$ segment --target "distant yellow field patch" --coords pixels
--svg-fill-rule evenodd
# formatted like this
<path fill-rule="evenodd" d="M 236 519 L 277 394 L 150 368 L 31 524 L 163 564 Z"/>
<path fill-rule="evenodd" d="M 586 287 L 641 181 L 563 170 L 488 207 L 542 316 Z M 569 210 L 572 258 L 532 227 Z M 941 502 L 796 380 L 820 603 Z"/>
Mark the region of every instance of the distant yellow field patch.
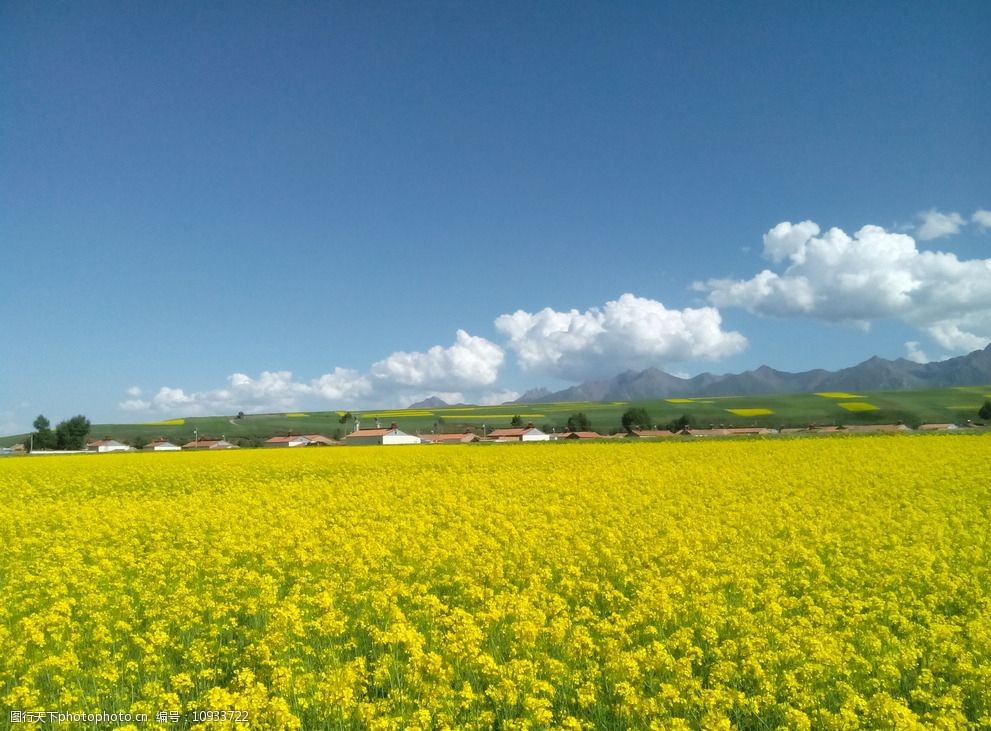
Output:
<path fill-rule="evenodd" d="M 826 398 L 840 399 L 863 398 L 861 395 L 847 393 L 845 392 L 817 392 L 815 395 Z"/>
<path fill-rule="evenodd" d="M 177 418 L 173 419 L 155 422 L 145 422 L 146 425 L 176 426 L 185 424 L 185 418 Z"/>
<path fill-rule="evenodd" d="M 484 414 L 466 415 L 458 414 L 455 418 L 460 419 L 511 419 L 515 416 L 518 416 L 523 419 L 528 419 L 543 418 L 545 414 L 530 414 L 525 413 L 521 414 Z"/>
<path fill-rule="evenodd" d="M 772 410 L 765 408 L 740 408 L 738 409 L 726 409 L 726 411 L 739 416 L 757 416 L 770 415 L 774 413 Z"/>
<path fill-rule="evenodd" d="M 862 412 L 879 410 L 876 406 L 867 402 L 842 402 L 837 405 L 848 411 L 855 412 Z"/>
<path fill-rule="evenodd" d="M 362 418 L 366 419 L 371 418 L 395 418 L 410 417 L 431 416 L 435 413 L 431 410 L 398 410 L 396 411 L 387 411 L 371 413 L 366 413 L 362 414 Z"/>
<path fill-rule="evenodd" d="M 686 404 L 693 403 L 693 399 L 687 398 L 675 398 L 671 399 L 666 399 L 667 403 L 680 404 Z"/>
<path fill-rule="evenodd" d="M 286 412 L 285 417 L 293 418 L 304 417 L 308 417 L 309 415 L 305 413 L 287 413 Z"/>

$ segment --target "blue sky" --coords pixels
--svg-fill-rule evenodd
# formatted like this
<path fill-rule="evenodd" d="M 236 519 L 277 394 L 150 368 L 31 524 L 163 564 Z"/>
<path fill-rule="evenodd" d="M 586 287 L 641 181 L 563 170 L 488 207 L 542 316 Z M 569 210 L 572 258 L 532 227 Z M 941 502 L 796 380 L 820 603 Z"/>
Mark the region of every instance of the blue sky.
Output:
<path fill-rule="evenodd" d="M 0 248 L 0 294 L 5 320 L 0 357 L 0 433 L 26 429 L 38 412 L 56 420 L 83 412 L 95 421 L 143 420 L 196 413 L 395 405 L 432 393 L 495 402 L 536 385 L 555 386 L 652 365 L 677 373 L 738 371 L 765 363 L 786 370 L 848 366 L 873 355 L 935 359 L 968 351 L 991 340 L 991 7 L 986 3 L 438 3 L 14 3 L 0 6 Z"/>

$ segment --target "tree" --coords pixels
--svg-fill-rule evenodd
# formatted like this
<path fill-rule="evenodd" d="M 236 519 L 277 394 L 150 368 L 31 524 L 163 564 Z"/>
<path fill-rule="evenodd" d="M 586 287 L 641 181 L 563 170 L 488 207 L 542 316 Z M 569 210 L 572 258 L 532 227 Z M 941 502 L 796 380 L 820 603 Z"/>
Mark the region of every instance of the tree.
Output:
<path fill-rule="evenodd" d="M 677 433 L 686 428 L 690 428 L 690 421 L 687 415 L 683 414 L 682 415 L 668 424 L 667 429 L 673 433 Z"/>
<path fill-rule="evenodd" d="M 521 415 L 517 414 L 511 418 L 510 426 L 514 428 L 519 428 L 525 426 Z"/>
<path fill-rule="evenodd" d="M 55 434 L 56 447 L 59 449 L 70 450 L 80 450 L 84 448 L 86 435 L 90 432 L 90 422 L 84 415 L 77 415 L 65 421 L 61 422 L 56 426 Z"/>
<path fill-rule="evenodd" d="M 39 415 L 33 423 L 35 431 L 31 441 L 32 449 L 36 450 L 43 449 L 53 449 L 56 445 L 56 438 L 50 427 L 50 422 L 45 416 Z"/>
<path fill-rule="evenodd" d="M 642 428 L 650 425 L 650 417 L 644 408 L 631 408 L 624 413 L 621 418 L 622 427 L 628 432 L 632 432 L 635 428 Z"/>
<path fill-rule="evenodd" d="M 338 422 L 345 425 L 345 431 L 349 431 L 348 426 L 347 427 L 349 421 L 356 421 L 355 415 L 350 412 L 346 412 L 341 415 Z"/>
<path fill-rule="evenodd" d="M 587 416 L 584 412 L 579 412 L 570 416 L 567 421 L 567 427 L 569 431 L 577 432 L 582 431 L 591 431 L 592 429 L 591 424 Z"/>
<path fill-rule="evenodd" d="M 984 404 L 981 407 L 978 412 L 978 416 L 982 419 L 986 420 L 991 419 L 991 400 L 985 400 Z"/>

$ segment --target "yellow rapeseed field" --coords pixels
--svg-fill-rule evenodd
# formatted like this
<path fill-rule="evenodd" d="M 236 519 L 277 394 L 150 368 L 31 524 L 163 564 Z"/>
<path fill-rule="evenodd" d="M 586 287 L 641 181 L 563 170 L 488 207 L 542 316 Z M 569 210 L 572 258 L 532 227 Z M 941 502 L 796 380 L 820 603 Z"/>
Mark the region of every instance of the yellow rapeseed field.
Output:
<path fill-rule="evenodd" d="M 991 719 L 991 437 L 930 435 L 768 441 L 352 448 L 4 459 L 0 469 L 0 706 L 18 712 L 148 714 L 148 723 L 65 723 L 58 728 L 423 729 L 989 729 Z M 240 712 L 246 723 L 192 721 L 225 709 Z"/>
<path fill-rule="evenodd" d="M 868 402 L 838 402 L 837 405 L 842 408 L 848 411 L 854 412 L 875 411 L 879 408 Z"/>

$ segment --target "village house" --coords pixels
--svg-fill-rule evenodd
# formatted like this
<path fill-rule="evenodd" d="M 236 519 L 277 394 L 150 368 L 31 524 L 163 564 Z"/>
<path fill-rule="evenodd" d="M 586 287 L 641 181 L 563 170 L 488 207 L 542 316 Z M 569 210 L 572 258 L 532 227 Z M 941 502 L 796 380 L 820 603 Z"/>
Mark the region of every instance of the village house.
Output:
<path fill-rule="evenodd" d="M 601 434 L 593 431 L 567 431 L 569 432 L 564 432 L 558 435 L 551 435 L 558 439 L 575 440 L 598 439 L 603 438 Z"/>
<path fill-rule="evenodd" d="M 133 448 L 128 445 L 113 439 L 107 438 L 106 439 L 96 440 L 86 444 L 86 451 L 90 452 L 103 453 L 133 451 Z"/>
<path fill-rule="evenodd" d="M 671 437 L 676 435 L 668 430 L 657 430 L 641 429 L 639 430 L 633 430 L 627 433 L 625 436 L 636 438 L 650 438 Z"/>
<path fill-rule="evenodd" d="M 550 436 L 541 430 L 534 427 L 533 424 L 528 424 L 526 427 L 516 428 L 493 429 L 488 435 L 490 439 L 501 442 L 507 442 L 550 441 Z"/>
<path fill-rule="evenodd" d="M 264 442 L 264 447 L 294 447 L 307 446 L 312 443 L 310 439 L 301 435 L 288 435 L 284 436 L 274 436 Z"/>
<path fill-rule="evenodd" d="M 463 433 L 431 434 L 420 434 L 418 435 L 423 443 L 436 444 L 451 444 L 479 442 L 480 438 L 472 432 L 467 432 Z"/>
<path fill-rule="evenodd" d="M 725 427 L 693 428 L 685 427 L 677 432 L 677 435 L 684 436 L 707 437 L 758 436 L 774 434 L 779 432 L 774 429 L 763 427 Z"/>
<path fill-rule="evenodd" d="M 232 443 L 224 439 L 199 438 L 182 445 L 183 450 L 237 449 L 238 445 Z"/>
<path fill-rule="evenodd" d="M 405 433 L 394 424 L 389 428 L 358 429 L 345 437 L 347 445 L 394 445 L 421 444 L 421 437 Z"/>
<path fill-rule="evenodd" d="M 787 427 L 779 429 L 778 433 L 783 434 L 801 434 L 824 433 L 841 433 L 844 429 L 843 427 L 834 425 L 819 425 L 811 424 L 804 427 Z"/>
<path fill-rule="evenodd" d="M 157 452 L 164 451 L 181 451 L 181 447 L 163 438 L 154 440 L 143 448 L 143 451 L 153 451 Z"/>
<path fill-rule="evenodd" d="M 723 430 L 726 436 L 765 435 L 776 434 L 778 430 L 765 427 L 731 427 Z"/>
<path fill-rule="evenodd" d="M 874 424 L 852 425 L 845 426 L 844 431 L 848 433 L 896 433 L 913 431 L 909 427 L 904 424 L 899 423 L 895 424 Z"/>
<path fill-rule="evenodd" d="M 307 446 L 336 446 L 340 443 L 322 435 L 316 434 L 308 434 L 303 436 L 310 441 Z"/>

